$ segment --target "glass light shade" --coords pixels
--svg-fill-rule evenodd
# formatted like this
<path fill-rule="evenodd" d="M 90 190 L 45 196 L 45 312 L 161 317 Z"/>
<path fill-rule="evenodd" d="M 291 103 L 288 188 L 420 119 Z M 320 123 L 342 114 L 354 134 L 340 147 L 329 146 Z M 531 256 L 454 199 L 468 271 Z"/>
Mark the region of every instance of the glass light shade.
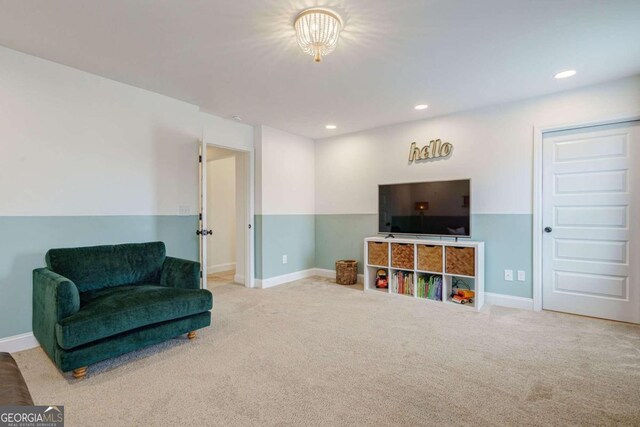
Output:
<path fill-rule="evenodd" d="M 322 8 L 312 8 L 302 11 L 296 18 L 294 24 L 298 44 L 304 52 L 314 57 L 314 62 L 320 62 L 322 57 L 332 52 L 337 44 L 340 32 L 344 23 L 338 14 L 328 9 Z"/>

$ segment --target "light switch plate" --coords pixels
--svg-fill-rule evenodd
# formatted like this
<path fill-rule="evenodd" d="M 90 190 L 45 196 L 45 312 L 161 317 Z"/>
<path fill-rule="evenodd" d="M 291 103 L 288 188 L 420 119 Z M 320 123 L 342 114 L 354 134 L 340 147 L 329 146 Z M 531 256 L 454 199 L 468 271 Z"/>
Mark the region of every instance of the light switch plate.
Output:
<path fill-rule="evenodd" d="M 507 281 L 513 281 L 513 270 L 504 270 L 504 280 Z"/>
<path fill-rule="evenodd" d="M 282 262 L 283 264 L 287 264 L 288 260 L 288 259 L 287 255 L 283 255 L 282 258 Z"/>
<path fill-rule="evenodd" d="M 521 270 L 518 270 L 517 273 L 517 280 L 520 281 L 525 281 L 525 271 Z"/>
<path fill-rule="evenodd" d="M 186 205 L 180 205 L 178 211 L 179 209 L 179 215 L 189 215 L 190 213 L 190 206 Z"/>

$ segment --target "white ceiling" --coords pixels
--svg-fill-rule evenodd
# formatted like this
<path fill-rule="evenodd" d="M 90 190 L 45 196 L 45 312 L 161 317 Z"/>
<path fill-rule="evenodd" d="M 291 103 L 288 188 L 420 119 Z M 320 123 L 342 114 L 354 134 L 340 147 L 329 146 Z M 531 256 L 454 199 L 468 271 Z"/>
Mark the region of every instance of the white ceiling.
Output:
<path fill-rule="evenodd" d="M 263 124 L 308 137 L 318 138 L 560 91 L 640 73 L 640 0 L 176 0 L 133 1 L 129 0 L 88 1 L 84 0 L 0 0 L 0 45 L 196 104 L 203 110 L 224 117 L 240 114 L 246 123 Z M 291 22 L 299 10 L 314 5 L 333 7 L 345 18 L 345 27 L 337 49 L 320 64 L 298 50 Z M 574 67 L 579 73 L 573 78 L 560 81 L 553 79 L 555 72 Z M 414 104 L 427 103 L 431 108 L 422 112 L 413 111 Z M 326 123 L 338 124 L 337 131 L 324 130 Z"/>

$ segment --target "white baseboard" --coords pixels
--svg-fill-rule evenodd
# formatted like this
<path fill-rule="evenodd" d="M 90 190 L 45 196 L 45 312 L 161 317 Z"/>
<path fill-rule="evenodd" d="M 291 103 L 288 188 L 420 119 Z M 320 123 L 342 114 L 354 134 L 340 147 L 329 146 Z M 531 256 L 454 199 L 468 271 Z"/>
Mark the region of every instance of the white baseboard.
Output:
<path fill-rule="evenodd" d="M 315 275 L 322 277 L 335 279 L 336 275 L 336 271 L 328 269 L 317 268 L 315 269 L 316 273 Z M 364 282 L 364 275 L 362 274 L 358 274 L 358 283 L 363 284 Z"/>
<path fill-rule="evenodd" d="M 207 274 L 209 274 L 228 271 L 233 270 L 237 267 L 235 262 L 231 263 L 227 263 L 214 265 L 210 266 L 207 266 Z"/>
<path fill-rule="evenodd" d="M 39 346 L 39 344 L 32 332 L 22 334 L 0 339 L 0 352 L 4 352 L 13 353 L 34 348 Z"/>
<path fill-rule="evenodd" d="M 243 275 L 238 274 L 234 275 L 234 282 L 240 284 L 245 284 L 244 275 Z"/>
<path fill-rule="evenodd" d="M 266 279 L 255 279 L 254 282 L 256 288 L 267 288 L 294 281 L 316 276 L 336 279 L 335 278 L 336 272 L 333 270 L 314 268 L 304 270 L 287 274 Z M 358 283 L 364 283 L 364 276 L 360 273 L 358 276 Z"/>
<path fill-rule="evenodd" d="M 492 305 L 514 308 L 529 310 L 533 310 L 533 299 L 529 298 L 519 297 L 485 292 L 485 304 Z"/>
<path fill-rule="evenodd" d="M 255 279 L 254 284 L 256 288 L 267 288 L 290 282 L 314 276 L 316 275 L 315 272 L 316 269 L 312 268 L 313 269 L 309 269 L 291 273 L 266 279 Z"/>

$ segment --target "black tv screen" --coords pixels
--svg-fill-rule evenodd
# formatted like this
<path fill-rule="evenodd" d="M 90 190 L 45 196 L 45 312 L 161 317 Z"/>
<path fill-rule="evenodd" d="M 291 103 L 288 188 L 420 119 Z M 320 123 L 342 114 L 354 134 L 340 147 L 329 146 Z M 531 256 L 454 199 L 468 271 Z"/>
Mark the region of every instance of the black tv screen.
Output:
<path fill-rule="evenodd" d="M 430 235 L 460 237 L 470 237 L 470 179 L 461 180 L 379 185 L 379 232 L 386 234 Z"/>

